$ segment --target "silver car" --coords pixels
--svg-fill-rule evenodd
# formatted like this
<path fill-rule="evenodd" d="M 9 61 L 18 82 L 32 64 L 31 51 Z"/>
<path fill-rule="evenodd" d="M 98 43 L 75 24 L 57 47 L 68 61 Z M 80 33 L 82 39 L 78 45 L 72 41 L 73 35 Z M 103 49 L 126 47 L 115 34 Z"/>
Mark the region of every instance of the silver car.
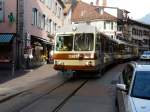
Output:
<path fill-rule="evenodd" d="M 150 112 L 150 63 L 148 62 L 142 62 L 144 63 L 138 62 L 132 62 L 134 63 L 127 64 L 119 78 L 119 84 L 117 84 L 117 98 L 118 108 L 120 112 Z"/>
<path fill-rule="evenodd" d="M 142 55 L 140 57 L 141 60 L 146 60 L 150 59 L 150 51 L 144 51 Z"/>

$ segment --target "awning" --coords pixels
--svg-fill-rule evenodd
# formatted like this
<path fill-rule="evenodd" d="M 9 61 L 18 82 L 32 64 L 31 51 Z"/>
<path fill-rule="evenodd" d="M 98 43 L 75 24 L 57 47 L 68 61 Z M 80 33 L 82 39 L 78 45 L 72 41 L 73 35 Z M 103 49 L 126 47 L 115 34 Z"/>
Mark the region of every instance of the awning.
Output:
<path fill-rule="evenodd" d="M 115 42 L 119 44 L 127 44 L 127 43 L 123 41 L 118 39 L 114 39 Z"/>
<path fill-rule="evenodd" d="M 32 38 L 40 41 L 41 43 L 50 44 L 50 39 L 47 37 L 44 38 L 38 37 L 31 35 Z"/>
<path fill-rule="evenodd" d="M 14 35 L 12 34 L 0 34 L 0 43 L 9 43 L 12 39 Z"/>

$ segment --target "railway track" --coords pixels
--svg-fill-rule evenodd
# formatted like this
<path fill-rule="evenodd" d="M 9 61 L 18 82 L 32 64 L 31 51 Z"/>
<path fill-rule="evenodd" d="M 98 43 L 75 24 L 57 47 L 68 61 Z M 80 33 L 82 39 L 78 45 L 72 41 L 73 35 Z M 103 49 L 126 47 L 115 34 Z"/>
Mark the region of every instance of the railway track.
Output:
<path fill-rule="evenodd" d="M 46 108 L 49 108 L 48 112 L 58 112 L 69 99 L 81 88 L 86 84 L 88 80 L 87 79 L 83 80 L 76 80 L 70 79 L 66 81 L 65 81 L 58 85 L 50 89 L 45 91 L 44 93 L 38 95 L 36 94 L 41 91 L 37 91 L 38 89 L 35 92 L 38 92 L 34 94 L 34 90 L 27 91 L 20 94 L 16 96 L 11 99 L 6 100 L 5 102 L 0 102 L 4 104 L 2 105 L 0 105 L 0 109 L 3 111 L 1 112 L 32 112 L 32 109 L 34 110 L 37 107 L 39 107 L 38 102 L 40 102 L 41 104 L 42 99 L 43 99 L 48 96 L 50 97 L 53 96 L 57 95 L 60 96 L 63 94 L 63 95 L 62 99 L 59 99 L 56 104 L 54 104 L 50 102 L 49 106 L 51 106 Z M 3 108 L 1 109 L 1 106 L 6 105 L 7 105 L 13 101 L 14 102 L 10 108 Z M 34 111 L 33 112 L 38 112 L 38 110 Z M 29 98 L 32 96 L 32 99 Z M 51 108 L 52 105 L 53 108 Z M 49 100 L 51 100 L 50 98 Z"/>

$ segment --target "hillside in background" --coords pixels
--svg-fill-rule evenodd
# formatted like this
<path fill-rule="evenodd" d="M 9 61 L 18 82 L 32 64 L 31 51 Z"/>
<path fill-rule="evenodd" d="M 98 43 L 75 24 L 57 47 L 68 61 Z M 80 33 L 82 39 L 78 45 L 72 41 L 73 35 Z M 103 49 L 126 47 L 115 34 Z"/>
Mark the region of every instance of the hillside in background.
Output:
<path fill-rule="evenodd" d="M 150 24 L 150 13 L 146 15 L 140 19 L 138 20 L 140 21 L 147 24 Z"/>

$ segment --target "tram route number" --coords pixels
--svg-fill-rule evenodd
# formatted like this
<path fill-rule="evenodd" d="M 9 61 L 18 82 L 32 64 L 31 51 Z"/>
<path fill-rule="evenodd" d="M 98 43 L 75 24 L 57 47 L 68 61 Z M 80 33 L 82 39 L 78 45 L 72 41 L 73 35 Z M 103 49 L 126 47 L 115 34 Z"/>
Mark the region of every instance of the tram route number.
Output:
<path fill-rule="evenodd" d="M 79 55 L 69 55 L 68 57 L 72 59 L 79 58 Z"/>

